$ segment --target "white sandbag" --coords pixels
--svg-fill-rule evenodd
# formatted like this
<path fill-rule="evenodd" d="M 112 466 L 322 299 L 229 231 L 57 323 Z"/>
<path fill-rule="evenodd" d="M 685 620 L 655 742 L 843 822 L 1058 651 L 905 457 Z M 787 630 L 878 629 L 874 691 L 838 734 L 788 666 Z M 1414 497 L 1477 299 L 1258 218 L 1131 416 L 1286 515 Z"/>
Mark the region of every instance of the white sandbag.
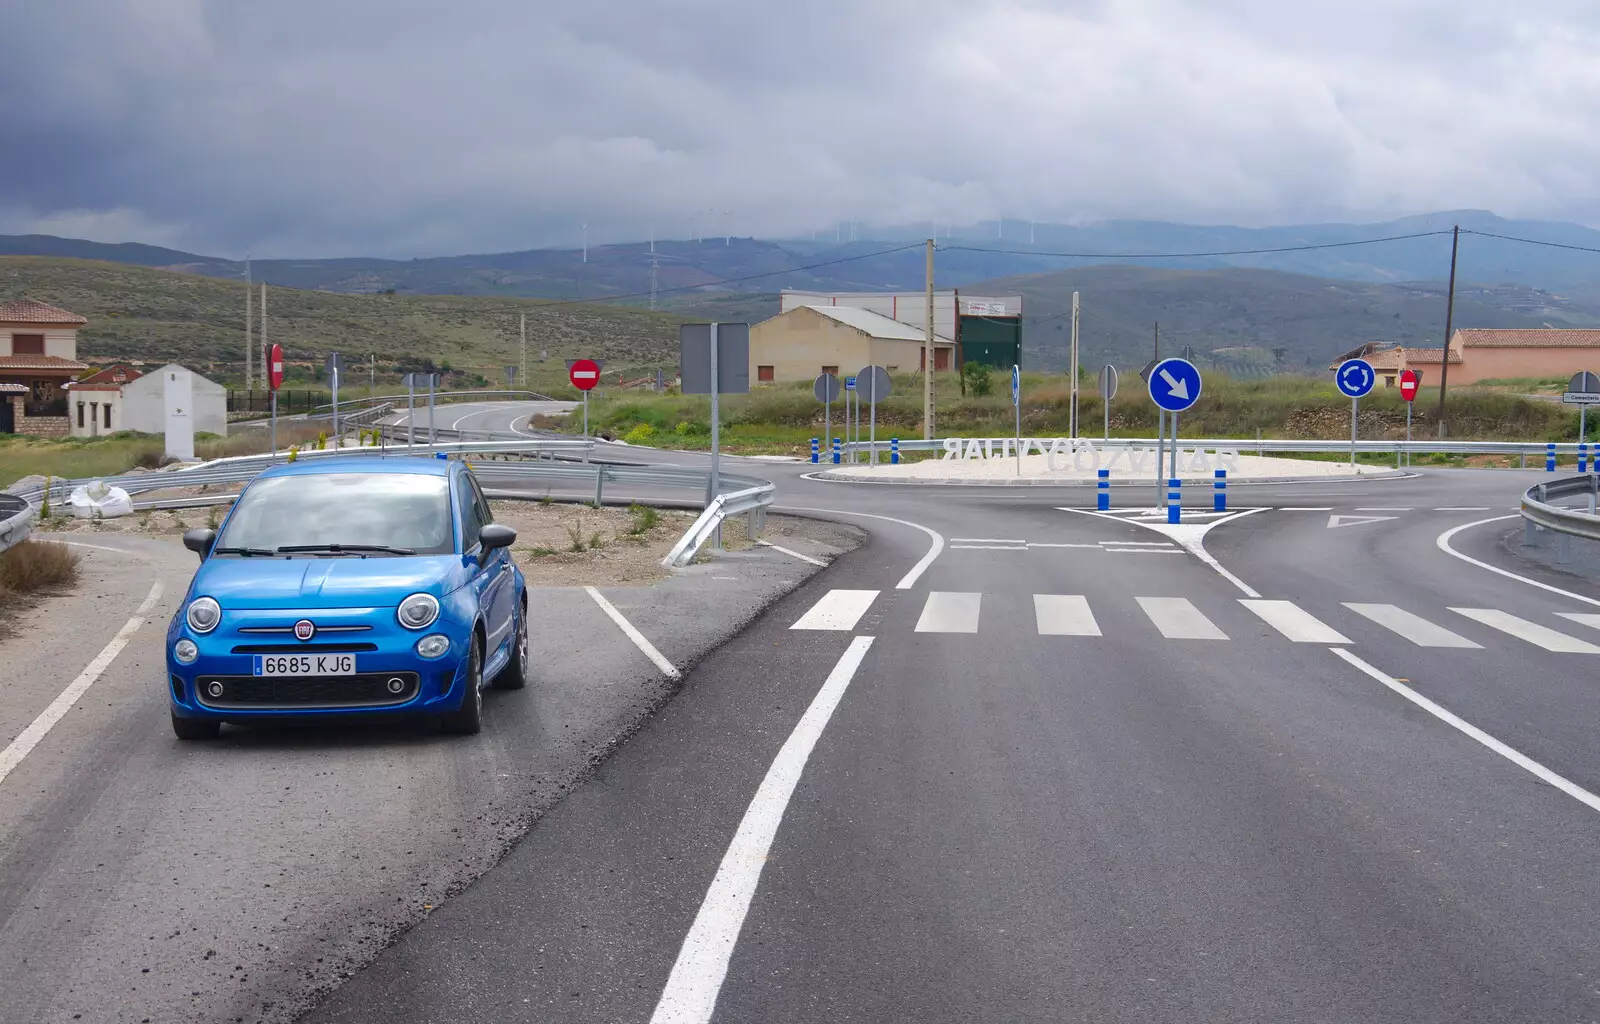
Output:
<path fill-rule="evenodd" d="M 108 485 L 103 481 L 97 480 L 74 489 L 69 498 L 74 517 L 90 519 L 120 517 L 131 513 L 133 509 L 131 498 L 124 489 Z"/>

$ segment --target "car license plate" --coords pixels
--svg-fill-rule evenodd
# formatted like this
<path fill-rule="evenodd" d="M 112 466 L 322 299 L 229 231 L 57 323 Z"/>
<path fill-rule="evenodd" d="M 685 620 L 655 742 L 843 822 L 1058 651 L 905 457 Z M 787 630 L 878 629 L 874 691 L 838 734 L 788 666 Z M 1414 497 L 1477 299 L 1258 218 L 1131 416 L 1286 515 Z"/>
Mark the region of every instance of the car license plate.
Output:
<path fill-rule="evenodd" d="M 310 654 L 306 655 L 254 655 L 253 676 L 322 676 L 353 675 L 356 671 L 354 654 Z"/>

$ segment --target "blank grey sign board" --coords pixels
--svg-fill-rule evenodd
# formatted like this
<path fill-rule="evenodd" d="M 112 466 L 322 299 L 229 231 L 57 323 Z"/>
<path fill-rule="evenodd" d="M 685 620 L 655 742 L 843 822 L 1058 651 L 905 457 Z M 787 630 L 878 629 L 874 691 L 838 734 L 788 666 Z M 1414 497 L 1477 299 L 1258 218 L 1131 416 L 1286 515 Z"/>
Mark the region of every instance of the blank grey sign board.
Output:
<path fill-rule="evenodd" d="M 749 323 L 720 323 L 718 327 L 718 373 L 720 394 L 740 394 L 749 392 Z M 685 324 L 680 327 L 680 362 L 681 390 L 683 394 L 711 394 L 710 367 L 711 324 Z"/>

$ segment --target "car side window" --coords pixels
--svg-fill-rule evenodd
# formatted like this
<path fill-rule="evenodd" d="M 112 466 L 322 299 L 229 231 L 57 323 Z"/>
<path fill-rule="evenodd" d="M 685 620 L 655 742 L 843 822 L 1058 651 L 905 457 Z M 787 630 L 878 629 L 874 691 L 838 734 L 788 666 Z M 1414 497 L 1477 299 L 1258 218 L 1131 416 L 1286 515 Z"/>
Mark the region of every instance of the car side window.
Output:
<path fill-rule="evenodd" d="M 464 552 L 471 551 L 479 545 L 478 534 L 485 523 L 480 514 L 477 497 L 471 484 L 470 478 L 463 474 L 457 481 L 455 490 L 460 511 L 463 531 L 462 548 Z"/>
<path fill-rule="evenodd" d="M 474 497 L 478 515 L 481 522 L 487 524 L 494 522 L 492 509 L 477 480 L 469 473 L 466 477 L 470 484 Z"/>

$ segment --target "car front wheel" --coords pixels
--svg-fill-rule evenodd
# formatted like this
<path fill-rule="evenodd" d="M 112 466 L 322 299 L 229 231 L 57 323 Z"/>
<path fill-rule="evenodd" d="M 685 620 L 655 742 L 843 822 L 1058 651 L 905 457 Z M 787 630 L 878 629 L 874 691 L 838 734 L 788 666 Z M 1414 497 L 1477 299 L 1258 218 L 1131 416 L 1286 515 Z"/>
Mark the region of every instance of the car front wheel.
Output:
<path fill-rule="evenodd" d="M 519 609 L 517 616 L 517 628 L 509 660 L 495 680 L 494 684 L 499 690 L 517 690 L 525 687 L 528 662 L 528 630 L 526 609 Z"/>
<path fill-rule="evenodd" d="M 482 642 L 474 635 L 469 652 L 464 692 L 460 708 L 443 716 L 441 723 L 442 731 L 466 736 L 481 732 L 483 695 L 482 688 Z"/>

